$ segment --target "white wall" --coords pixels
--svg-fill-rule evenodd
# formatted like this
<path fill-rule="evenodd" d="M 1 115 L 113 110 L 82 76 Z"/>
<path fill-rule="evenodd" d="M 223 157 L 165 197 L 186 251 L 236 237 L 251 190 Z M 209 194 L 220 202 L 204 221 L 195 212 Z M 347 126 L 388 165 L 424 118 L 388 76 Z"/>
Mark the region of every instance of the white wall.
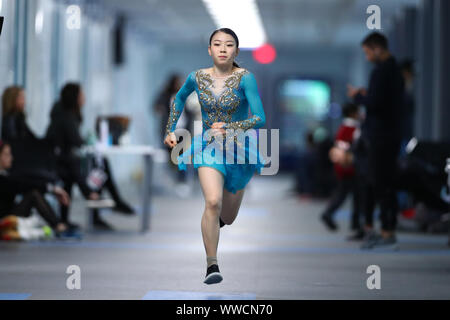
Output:
<path fill-rule="evenodd" d="M 15 24 L 15 4 L 14 0 L 2 0 L 0 15 L 5 17 L 2 33 L 0 37 L 0 92 L 3 92 L 3 90 L 14 82 L 14 65 L 15 61 L 14 52 L 14 42 L 15 36 L 14 32 Z"/>
<path fill-rule="evenodd" d="M 54 3 L 50 1 L 36 0 L 29 3 L 28 13 L 29 19 L 27 33 L 26 70 L 25 84 L 27 101 L 26 108 L 27 119 L 30 127 L 38 136 L 44 136 L 49 121 L 48 117 L 53 99 L 53 86 L 49 85 L 53 81 L 51 72 L 52 58 L 52 35 L 54 20 L 53 10 L 55 10 Z"/>

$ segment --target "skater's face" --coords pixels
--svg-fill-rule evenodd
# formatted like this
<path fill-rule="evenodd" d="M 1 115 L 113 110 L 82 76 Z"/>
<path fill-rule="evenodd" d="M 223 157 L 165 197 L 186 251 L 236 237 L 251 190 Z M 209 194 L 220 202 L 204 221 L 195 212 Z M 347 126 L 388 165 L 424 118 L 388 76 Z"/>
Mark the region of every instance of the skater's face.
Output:
<path fill-rule="evenodd" d="M 237 48 L 237 44 L 232 36 L 223 32 L 217 32 L 212 39 L 211 43 L 208 49 L 210 55 L 213 59 L 215 65 L 220 66 L 232 65 L 235 59 L 239 53 L 239 48 Z"/>
<path fill-rule="evenodd" d="M 0 158 L 0 169 L 5 170 L 6 170 L 11 168 L 13 159 L 10 146 L 8 145 L 4 145 L 2 149 L 1 147 Z"/>

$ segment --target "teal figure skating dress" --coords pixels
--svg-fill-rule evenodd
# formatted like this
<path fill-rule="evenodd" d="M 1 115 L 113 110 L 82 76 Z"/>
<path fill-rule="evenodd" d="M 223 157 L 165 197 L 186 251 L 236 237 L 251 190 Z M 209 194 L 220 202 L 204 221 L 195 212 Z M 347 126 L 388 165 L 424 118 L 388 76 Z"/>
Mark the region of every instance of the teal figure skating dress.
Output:
<path fill-rule="evenodd" d="M 166 129 L 166 133 L 175 131 L 177 122 L 184 108 L 185 102 L 189 95 L 195 90 L 198 96 L 201 107 L 202 119 L 202 133 L 194 136 L 189 147 L 182 154 L 177 157 L 179 170 L 186 170 L 186 164 L 193 164 L 195 168 L 206 166 L 214 168 L 222 173 L 224 177 L 224 188 L 233 193 L 245 187 L 255 173 L 261 173 L 261 169 L 265 166 L 266 161 L 258 149 L 258 129 L 265 125 L 265 115 L 254 75 L 245 69 L 241 69 L 225 77 L 215 77 L 203 70 L 194 71 L 190 73 L 182 87 L 177 94 L 172 104 Z M 225 135 L 214 135 L 210 129 L 212 125 L 217 122 L 224 122 Z M 249 117 L 249 109 L 252 115 Z"/>

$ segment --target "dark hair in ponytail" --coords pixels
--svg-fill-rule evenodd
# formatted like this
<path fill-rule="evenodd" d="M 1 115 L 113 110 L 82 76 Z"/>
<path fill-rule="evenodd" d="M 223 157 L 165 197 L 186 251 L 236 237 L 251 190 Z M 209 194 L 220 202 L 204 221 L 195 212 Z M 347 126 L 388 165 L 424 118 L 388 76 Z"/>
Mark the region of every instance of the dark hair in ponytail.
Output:
<path fill-rule="evenodd" d="M 232 30 L 228 28 L 222 28 L 215 30 L 210 37 L 209 43 L 211 46 L 213 36 L 219 32 L 222 32 L 232 36 L 234 39 L 236 43 L 237 48 L 239 48 L 239 40 L 235 32 Z M 233 65 L 234 67 L 240 68 L 240 67 L 234 60 Z"/>

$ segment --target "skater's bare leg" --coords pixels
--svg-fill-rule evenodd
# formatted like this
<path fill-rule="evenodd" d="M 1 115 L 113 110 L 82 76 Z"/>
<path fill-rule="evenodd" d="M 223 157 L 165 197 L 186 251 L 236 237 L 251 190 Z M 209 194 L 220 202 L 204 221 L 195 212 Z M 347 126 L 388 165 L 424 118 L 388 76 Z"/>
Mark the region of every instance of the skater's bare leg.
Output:
<path fill-rule="evenodd" d="M 222 208 L 220 216 L 223 222 L 227 225 L 231 225 L 235 220 L 239 211 L 242 201 L 244 194 L 245 189 L 238 190 L 235 195 L 224 188 L 222 199 Z"/>
<path fill-rule="evenodd" d="M 205 208 L 201 223 L 201 227 L 204 245 L 209 265 L 214 263 L 210 258 L 216 258 L 220 231 L 219 222 L 219 217 L 222 207 L 222 200 L 224 179 L 222 173 L 215 169 L 210 167 L 199 167 L 198 170 L 199 179 L 205 202 Z"/>

